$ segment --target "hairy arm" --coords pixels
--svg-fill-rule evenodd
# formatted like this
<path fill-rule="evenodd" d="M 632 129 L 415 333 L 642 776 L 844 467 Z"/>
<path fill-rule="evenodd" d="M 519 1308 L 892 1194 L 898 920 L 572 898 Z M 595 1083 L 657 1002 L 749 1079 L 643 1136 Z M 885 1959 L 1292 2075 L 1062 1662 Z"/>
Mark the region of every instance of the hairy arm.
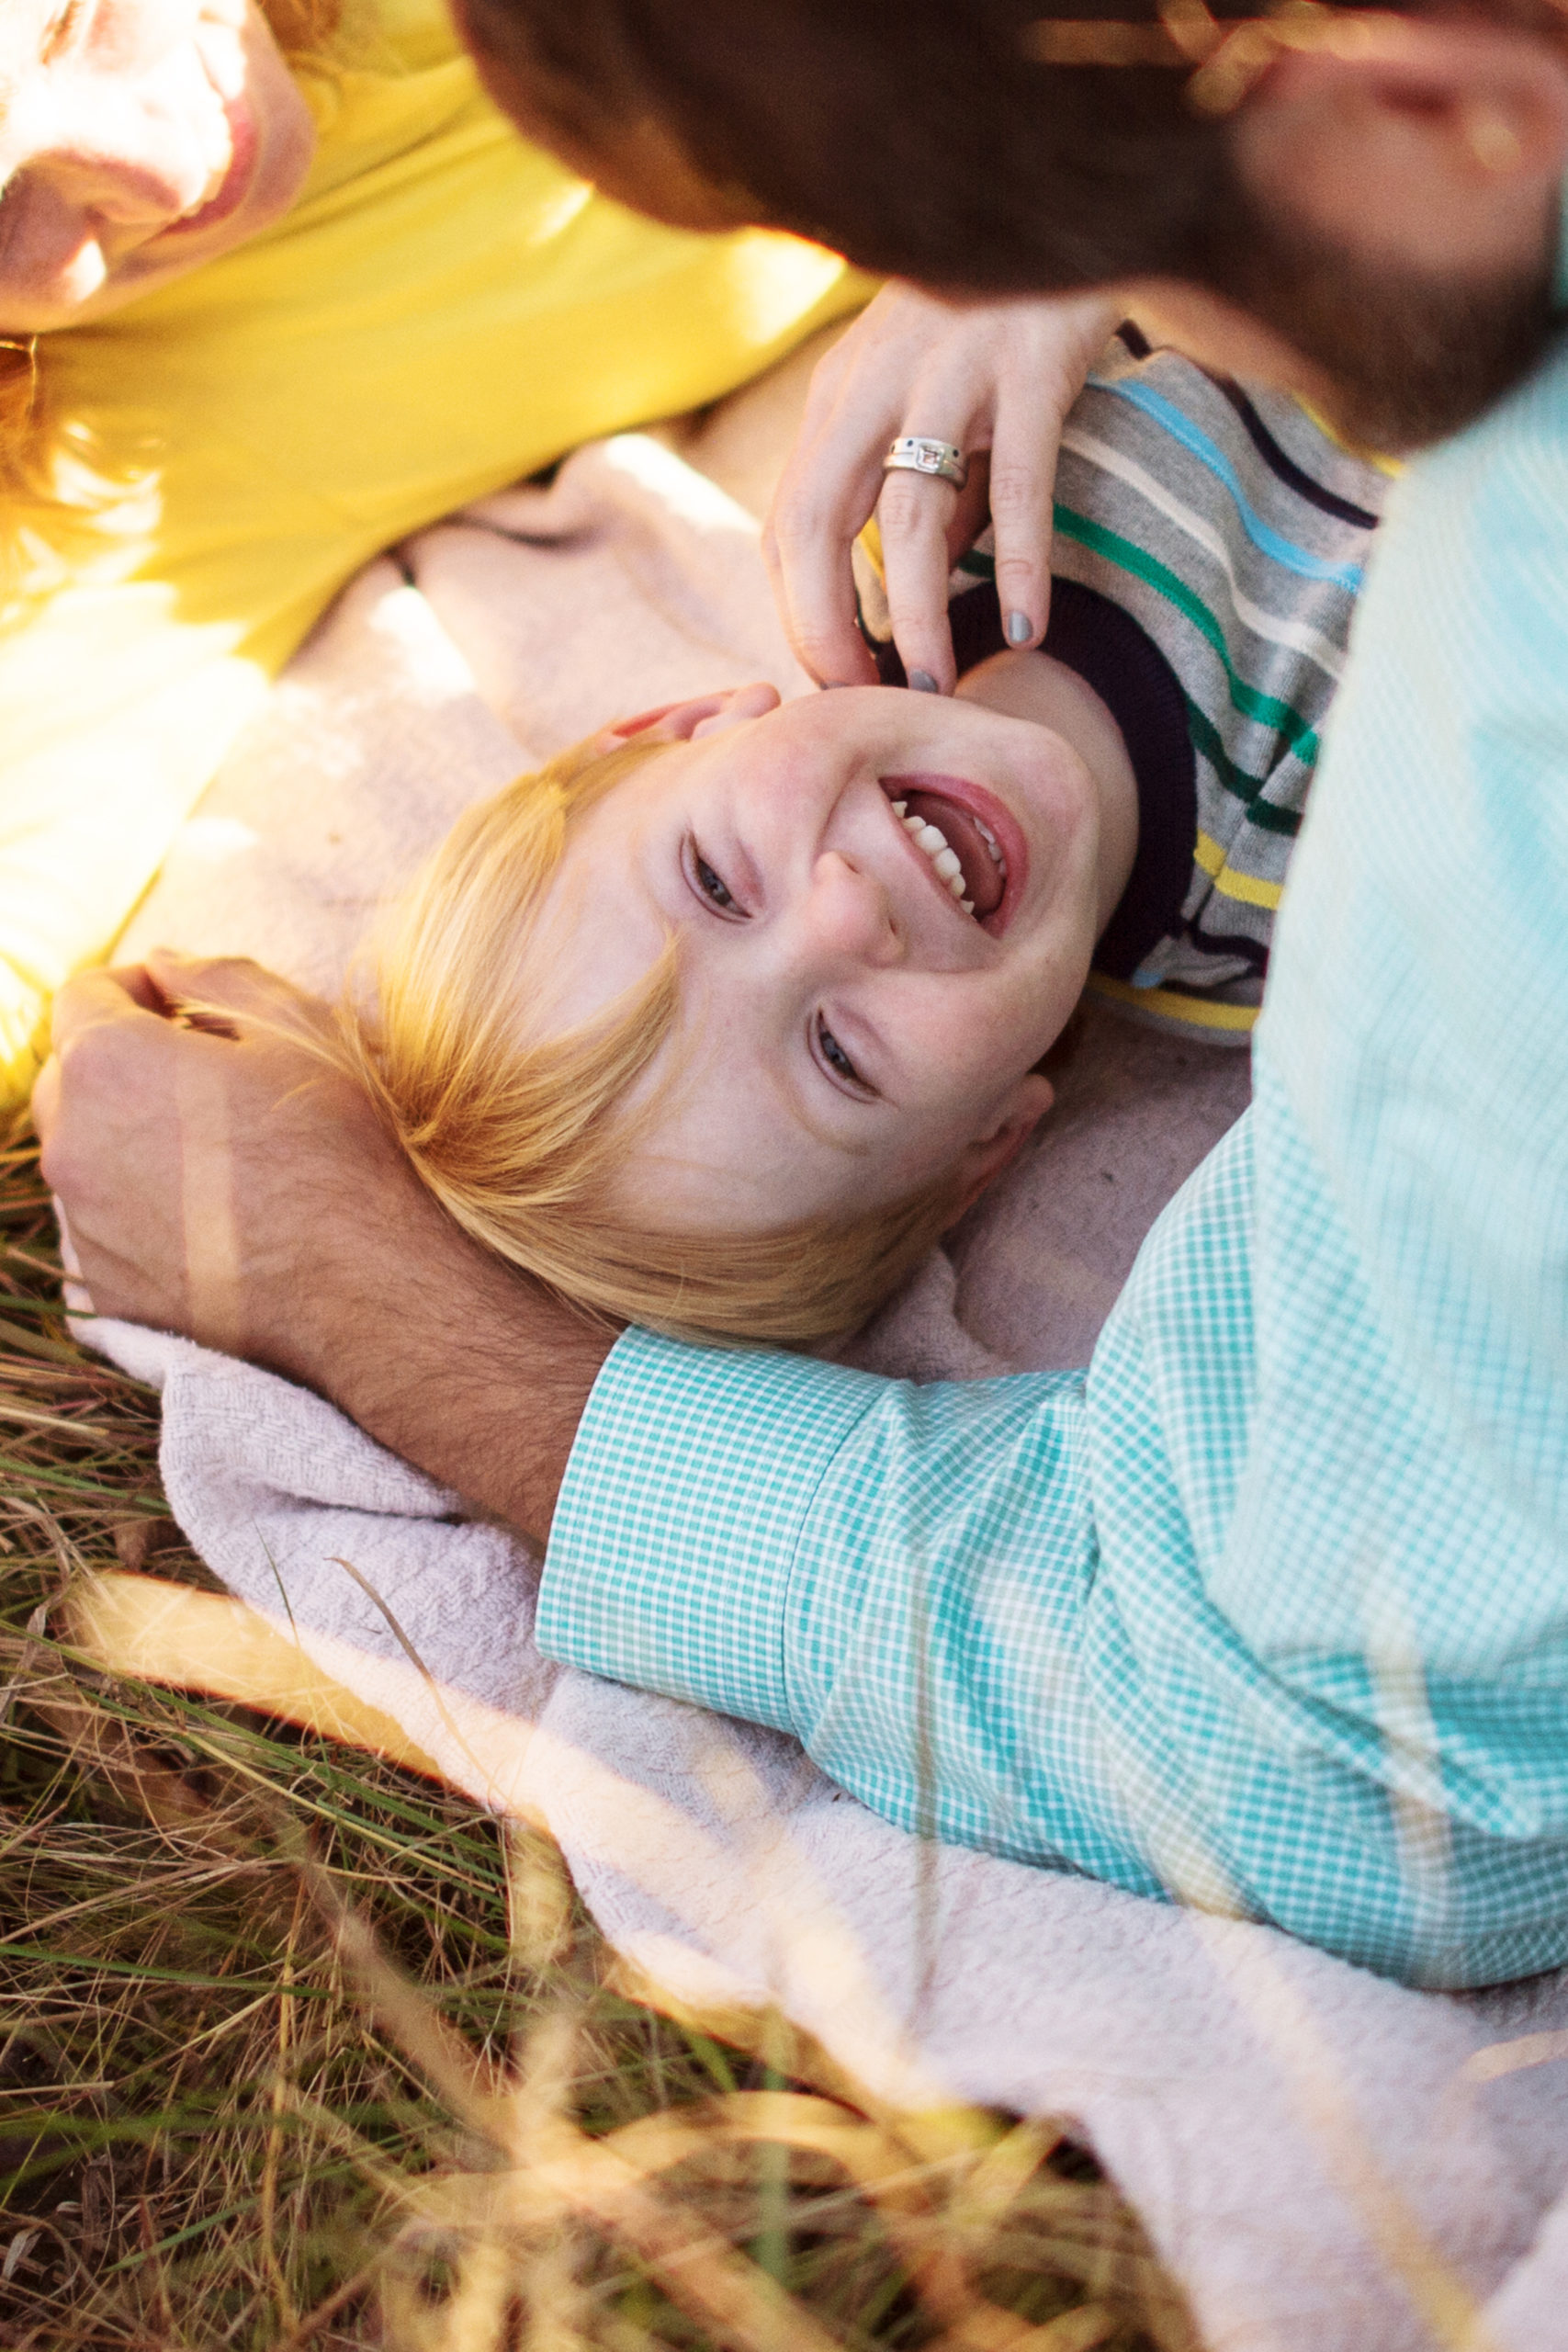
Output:
<path fill-rule="evenodd" d="M 172 1330 L 264 1364 L 325 1395 L 380 1442 L 537 1541 L 547 1535 L 580 1418 L 614 1338 L 471 1245 L 423 1188 L 362 1096 L 311 1048 L 328 1021 L 326 1008 L 252 965 L 157 956 L 144 968 L 89 974 L 62 991 L 56 1009 L 53 1053 L 34 1096 L 46 1177 L 64 1207 L 82 1276 L 98 1313 Z M 193 1026 L 179 1009 L 194 1001 L 205 1008 Z"/>

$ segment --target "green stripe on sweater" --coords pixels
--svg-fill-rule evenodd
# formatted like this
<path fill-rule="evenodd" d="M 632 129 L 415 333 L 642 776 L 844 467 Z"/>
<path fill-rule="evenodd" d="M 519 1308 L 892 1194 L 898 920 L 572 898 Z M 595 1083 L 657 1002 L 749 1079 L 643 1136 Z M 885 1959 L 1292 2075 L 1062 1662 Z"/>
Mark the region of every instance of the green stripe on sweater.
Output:
<path fill-rule="evenodd" d="M 1261 797 L 1268 780 L 1253 776 L 1232 763 L 1217 729 L 1190 695 L 1186 695 L 1188 729 L 1195 750 L 1209 762 L 1224 788 L 1246 805 L 1249 820 L 1259 831 L 1293 838 L 1300 829 L 1300 810 L 1277 805 Z"/>
<path fill-rule="evenodd" d="M 1307 766 L 1315 764 L 1320 740 L 1306 720 L 1290 706 L 1253 687 L 1236 673 L 1221 624 L 1199 596 L 1173 571 L 1127 539 L 1058 503 L 1055 509 L 1055 527 L 1069 538 L 1103 556 L 1156 590 L 1186 616 L 1212 646 L 1224 668 L 1233 706 L 1245 716 L 1272 726 Z"/>

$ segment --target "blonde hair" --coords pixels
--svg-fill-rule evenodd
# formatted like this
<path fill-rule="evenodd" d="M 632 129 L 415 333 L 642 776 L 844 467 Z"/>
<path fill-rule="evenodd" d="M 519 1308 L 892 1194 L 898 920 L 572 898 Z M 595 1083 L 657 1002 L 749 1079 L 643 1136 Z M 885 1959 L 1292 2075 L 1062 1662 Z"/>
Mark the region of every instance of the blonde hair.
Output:
<path fill-rule="evenodd" d="M 67 326 L 41 335 L 0 336 L 0 617 L 14 619 L 59 583 L 73 563 L 92 548 L 100 522 L 143 484 L 158 458 L 155 446 L 107 449 L 81 419 L 65 413 L 52 395 L 48 349 L 54 334 L 72 331 Z M 344 0 L 261 0 L 262 9 L 280 50 L 292 68 L 332 72 L 330 51 L 343 14 Z"/>
<path fill-rule="evenodd" d="M 957 1172 L 915 1198 L 847 1219 L 795 1220 L 763 1234 L 649 1229 L 630 1222 L 615 1200 L 614 1176 L 656 1117 L 666 1089 L 647 1088 L 635 1106 L 626 1100 L 674 1030 L 681 986 L 675 941 L 636 988 L 580 1027 L 532 1042 L 521 1034 L 530 935 L 576 817 L 668 745 L 638 737 L 604 755 L 579 745 L 465 815 L 382 927 L 373 948 L 376 1010 L 363 1016 L 345 1007 L 343 1034 L 349 1062 L 426 1187 L 473 1239 L 566 1299 L 598 1314 L 688 1338 L 812 1347 L 857 1329 L 927 1253 L 956 1209 Z"/>

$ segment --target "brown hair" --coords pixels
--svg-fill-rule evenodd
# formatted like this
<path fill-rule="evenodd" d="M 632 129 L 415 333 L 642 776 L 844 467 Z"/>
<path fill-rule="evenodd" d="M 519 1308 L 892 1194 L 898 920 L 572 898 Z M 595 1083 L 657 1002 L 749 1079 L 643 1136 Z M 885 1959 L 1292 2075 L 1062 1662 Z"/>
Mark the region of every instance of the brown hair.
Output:
<path fill-rule="evenodd" d="M 796 1221 L 765 1233 L 650 1229 L 632 1224 L 616 1200 L 615 1176 L 666 1098 L 659 1087 L 626 1103 L 673 1029 L 680 993 L 675 943 L 637 987 L 578 1029 L 531 1038 L 526 1017 L 539 911 L 576 817 L 668 744 L 643 737 L 604 754 L 581 744 L 467 813 L 382 926 L 373 948 L 375 1012 L 345 1011 L 342 1029 L 348 1063 L 428 1189 L 473 1239 L 581 1307 L 687 1338 L 812 1346 L 858 1328 L 924 1257 L 958 1206 L 956 1174 L 914 1198 L 849 1219 Z"/>
<path fill-rule="evenodd" d="M 757 220 L 819 238 L 866 268 L 972 295 L 1044 293 L 1164 277 L 1198 285 L 1270 328 L 1335 386 L 1336 421 L 1354 438 L 1381 448 L 1421 446 L 1463 427 L 1520 379 L 1555 333 L 1551 245 L 1500 277 L 1466 281 L 1351 254 L 1321 241 L 1282 198 L 1252 189 L 1236 167 L 1228 119 L 1281 50 L 1341 49 L 1354 38 L 1350 0 L 459 0 L 481 71 L 518 122 L 622 200 L 693 227 Z M 1564 44 L 1563 0 L 1456 0 L 1487 20 Z"/>
<path fill-rule="evenodd" d="M 1192 11 L 1216 29 L 1196 0 L 1106 9 L 1100 0 L 461 0 L 468 37 L 498 95 L 524 124 L 581 164 L 604 156 L 614 189 L 660 210 L 656 165 L 632 188 L 626 156 L 665 151 L 715 192 L 719 209 L 823 240 L 868 269 L 976 292 L 1043 291 L 1161 274 L 1207 281 L 1214 275 L 1235 191 L 1224 113 L 1195 100 L 1190 84 L 1203 50 L 1181 45 L 1181 20 Z M 1242 14 L 1235 0 L 1218 0 L 1219 33 Z M 1061 60 L 1097 53 L 1133 62 L 1086 64 Z"/>

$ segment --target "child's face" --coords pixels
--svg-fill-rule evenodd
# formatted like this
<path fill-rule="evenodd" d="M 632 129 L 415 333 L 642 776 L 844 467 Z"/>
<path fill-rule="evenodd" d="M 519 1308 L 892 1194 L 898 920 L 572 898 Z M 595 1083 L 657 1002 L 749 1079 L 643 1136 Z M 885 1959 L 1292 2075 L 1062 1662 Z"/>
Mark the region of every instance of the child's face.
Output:
<path fill-rule="evenodd" d="M 1034 1065 L 1062 1029 L 1082 989 L 1100 922 L 1099 799 L 1089 768 L 1060 735 L 971 703 L 881 688 L 826 692 L 783 706 L 764 686 L 682 707 L 654 722 L 671 748 L 637 769 L 578 820 L 547 899 L 534 971 L 552 976 L 540 1020 L 549 1033 L 587 1019 L 646 975 L 675 933 L 682 978 L 678 1024 L 645 1083 L 675 1073 L 671 1094 L 624 1170 L 624 1205 L 654 1227 L 763 1230 L 801 1217 L 852 1216 L 905 1198 L 953 1173 L 970 1196 L 1010 1158 L 1052 1099 Z M 946 837 L 971 914 L 943 877 L 953 860 L 908 827 L 916 815 Z"/>

